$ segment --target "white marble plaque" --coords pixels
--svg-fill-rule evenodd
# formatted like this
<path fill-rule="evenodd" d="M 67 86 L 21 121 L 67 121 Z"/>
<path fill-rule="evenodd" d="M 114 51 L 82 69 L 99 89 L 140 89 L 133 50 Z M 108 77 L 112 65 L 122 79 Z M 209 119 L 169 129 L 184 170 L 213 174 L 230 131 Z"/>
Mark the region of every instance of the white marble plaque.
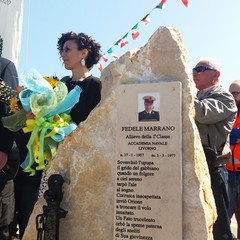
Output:
<path fill-rule="evenodd" d="M 169 83 L 147 84 L 119 85 L 117 92 L 117 107 L 116 164 L 115 195 L 114 240 L 130 239 L 153 240 L 182 240 L 182 120 L 181 116 L 182 96 L 181 82 L 171 82 Z"/>

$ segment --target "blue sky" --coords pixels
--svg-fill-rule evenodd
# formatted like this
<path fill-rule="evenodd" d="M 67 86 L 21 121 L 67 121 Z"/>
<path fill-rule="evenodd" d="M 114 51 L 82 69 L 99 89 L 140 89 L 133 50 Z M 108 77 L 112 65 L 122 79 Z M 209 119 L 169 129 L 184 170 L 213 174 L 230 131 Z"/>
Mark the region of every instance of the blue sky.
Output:
<path fill-rule="evenodd" d="M 160 3 L 160 0 L 125 0 L 121 1 L 101 0 L 90 1 L 70 0 L 44 0 L 38 1 L 24 0 L 23 24 L 19 68 L 19 73 L 29 68 L 35 68 L 43 75 L 55 75 L 60 78 L 71 73 L 65 70 L 60 60 L 56 45 L 57 41 L 61 34 L 68 31 L 83 32 L 91 36 L 102 45 L 102 53 L 104 53 L 113 46 L 117 40 L 124 36 L 137 23 L 156 6 Z M 240 78 L 240 26 L 240 13 L 239 15 L 240 4 L 240 0 L 234 0 L 228 1 L 226 6 L 226 1 L 206 0 L 189 0 L 189 5 L 187 9 L 180 0 L 168 0 L 165 9 L 154 9 L 150 15 L 150 23 L 145 26 L 142 22 L 138 26 L 140 36 L 134 41 L 129 34 L 127 39 L 129 43 L 122 48 L 115 46 L 112 48 L 115 54 L 120 56 L 132 49 L 145 45 L 153 33 L 161 26 L 175 26 L 179 31 L 181 35 L 188 52 L 189 66 L 191 68 L 195 66 L 199 59 L 206 56 L 218 58 L 223 65 L 223 71 L 221 79 L 222 86 L 227 89 L 232 81 Z M 100 72 L 95 66 L 92 70 L 92 75 L 100 76 Z M 104 68 L 111 62 L 115 60 L 107 54 L 109 59 L 108 63 L 101 61 Z"/>

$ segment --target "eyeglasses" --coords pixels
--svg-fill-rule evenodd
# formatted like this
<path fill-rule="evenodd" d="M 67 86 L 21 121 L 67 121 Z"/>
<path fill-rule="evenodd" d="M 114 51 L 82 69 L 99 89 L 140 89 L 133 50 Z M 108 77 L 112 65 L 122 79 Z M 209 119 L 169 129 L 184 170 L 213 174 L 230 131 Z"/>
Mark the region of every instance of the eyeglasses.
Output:
<path fill-rule="evenodd" d="M 205 72 L 207 70 L 216 71 L 216 70 L 209 67 L 203 66 L 198 66 L 192 69 L 193 72 L 199 72 L 197 73 L 201 72 Z"/>
<path fill-rule="evenodd" d="M 65 52 L 66 53 L 75 49 L 78 49 L 76 48 L 72 48 L 66 47 L 62 49 L 60 49 L 59 53 L 61 54 Z"/>
<path fill-rule="evenodd" d="M 240 92 L 236 91 L 234 91 L 230 93 L 235 97 L 237 97 L 240 93 Z"/>

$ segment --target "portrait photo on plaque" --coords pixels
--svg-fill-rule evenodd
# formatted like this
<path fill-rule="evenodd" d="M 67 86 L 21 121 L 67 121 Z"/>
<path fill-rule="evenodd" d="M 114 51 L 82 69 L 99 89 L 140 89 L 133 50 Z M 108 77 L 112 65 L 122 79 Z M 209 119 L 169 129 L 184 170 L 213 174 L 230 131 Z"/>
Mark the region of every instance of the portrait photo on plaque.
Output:
<path fill-rule="evenodd" d="M 138 121 L 143 122 L 156 121 L 160 121 L 160 93 L 158 92 L 145 92 L 143 93 L 139 93 L 138 96 Z"/>

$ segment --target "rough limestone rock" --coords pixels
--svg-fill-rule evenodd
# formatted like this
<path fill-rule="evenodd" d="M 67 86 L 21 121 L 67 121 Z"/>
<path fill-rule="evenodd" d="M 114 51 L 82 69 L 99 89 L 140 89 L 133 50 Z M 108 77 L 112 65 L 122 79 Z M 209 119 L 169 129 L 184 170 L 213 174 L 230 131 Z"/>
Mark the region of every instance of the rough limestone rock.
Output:
<path fill-rule="evenodd" d="M 212 239 L 212 225 L 216 218 L 216 212 L 210 184 L 210 179 L 198 132 L 194 122 L 193 94 L 195 90 L 188 64 L 187 53 L 178 30 L 173 27 L 161 27 L 154 33 L 145 46 L 126 53 L 116 61 L 109 64 L 102 73 L 101 78 L 103 85 L 102 100 L 98 107 L 91 113 L 87 120 L 79 125 L 78 129 L 65 139 L 58 149 L 57 155 L 48 171 L 47 176 L 57 173 L 61 174 L 66 181 L 63 185 L 64 196 L 61 205 L 63 209 L 68 210 L 68 215 L 60 220 L 60 240 L 113 240 L 114 202 L 114 188 L 115 172 L 114 164 L 116 160 L 115 152 L 116 134 L 116 100 L 115 89 L 120 84 L 156 83 L 176 81 L 182 82 L 183 90 L 182 94 L 183 142 L 183 191 L 182 195 L 183 203 L 183 240 Z M 34 240 L 37 236 L 35 223 L 36 215 L 42 212 L 42 206 L 47 204 L 41 195 L 36 205 L 24 237 L 25 240 Z"/>

